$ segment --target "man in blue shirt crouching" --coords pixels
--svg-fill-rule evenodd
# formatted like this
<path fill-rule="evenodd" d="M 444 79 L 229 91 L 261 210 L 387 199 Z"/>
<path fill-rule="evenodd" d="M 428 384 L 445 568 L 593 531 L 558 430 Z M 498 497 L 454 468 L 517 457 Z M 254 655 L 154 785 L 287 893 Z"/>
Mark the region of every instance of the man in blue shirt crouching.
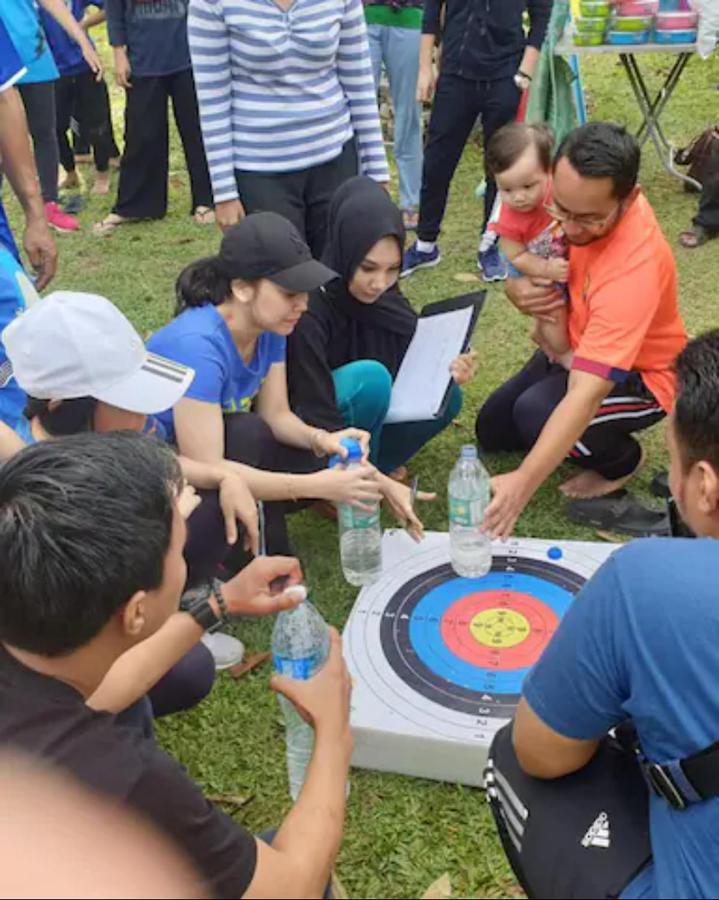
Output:
<path fill-rule="evenodd" d="M 719 731 L 719 544 L 712 539 L 719 537 L 719 329 L 693 340 L 677 358 L 678 400 L 668 428 L 671 490 L 684 520 L 699 539 L 639 539 L 617 551 L 580 592 L 541 659 L 526 679 L 516 719 L 495 738 L 486 775 L 488 794 L 505 850 L 519 880 L 530 897 L 702 898 L 719 896 Z"/>

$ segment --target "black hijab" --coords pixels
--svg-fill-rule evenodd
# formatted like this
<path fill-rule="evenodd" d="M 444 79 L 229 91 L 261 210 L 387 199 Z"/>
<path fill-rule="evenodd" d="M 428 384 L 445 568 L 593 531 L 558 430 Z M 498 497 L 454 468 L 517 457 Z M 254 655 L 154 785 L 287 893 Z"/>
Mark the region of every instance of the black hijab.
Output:
<path fill-rule="evenodd" d="M 332 373 L 335 369 L 358 360 L 372 360 L 380 363 L 395 377 L 416 329 L 417 316 L 396 283 L 372 304 L 361 303 L 351 295 L 348 287 L 358 267 L 374 245 L 384 237 L 395 236 L 402 253 L 405 236 L 401 213 L 381 186 L 368 177 L 354 177 L 342 185 L 333 196 L 328 213 L 328 239 L 323 261 L 341 276 L 310 295 L 309 307 L 288 340 L 287 355 L 289 397 L 293 409 L 306 423 L 331 430 L 343 427 L 343 421 L 338 409 Z"/>
<path fill-rule="evenodd" d="M 416 315 L 396 283 L 371 305 L 356 300 L 350 293 L 348 286 L 361 262 L 374 245 L 385 237 L 396 236 L 401 254 L 405 241 L 405 231 L 401 213 L 388 194 L 378 183 L 366 176 L 357 176 L 344 183 L 334 194 L 328 213 L 328 237 L 323 262 L 342 276 L 326 286 L 325 293 L 337 310 L 358 322 L 368 325 L 375 329 L 385 329 L 399 335 L 412 336 L 416 328 Z"/>

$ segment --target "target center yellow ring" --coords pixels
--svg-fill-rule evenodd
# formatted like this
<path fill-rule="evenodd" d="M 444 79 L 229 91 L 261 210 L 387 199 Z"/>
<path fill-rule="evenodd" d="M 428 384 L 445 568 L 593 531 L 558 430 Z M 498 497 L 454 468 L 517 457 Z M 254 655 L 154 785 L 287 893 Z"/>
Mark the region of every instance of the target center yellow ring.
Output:
<path fill-rule="evenodd" d="M 475 640 L 480 644 L 487 647 L 499 649 L 513 647 L 526 640 L 530 633 L 530 624 L 523 614 L 515 610 L 498 607 L 484 610 L 476 614 L 472 619 L 469 626 L 470 632 Z"/>

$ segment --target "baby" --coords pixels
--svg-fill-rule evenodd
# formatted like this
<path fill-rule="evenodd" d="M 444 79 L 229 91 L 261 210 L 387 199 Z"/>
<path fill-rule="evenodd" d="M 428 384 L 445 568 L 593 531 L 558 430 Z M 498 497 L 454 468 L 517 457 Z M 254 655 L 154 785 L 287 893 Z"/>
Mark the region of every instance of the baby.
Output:
<path fill-rule="evenodd" d="M 490 226 L 499 236 L 500 248 L 509 261 L 509 277 L 527 276 L 550 279 L 561 284 L 566 294 L 566 283 L 569 277 L 568 246 L 561 225 L 555 221 L 544 206 L 552 202 L 551 166 L 554 140 L 553 132 L 547 125 L 510 123 L 497 131 L 488 143 L 486 167 L 496 180 L 501 200 L 499 220 Z M 567 329 L 567 306 L 554 313 L 554 322 L 535 319 L 533 338 L 547 354 L 568 368 L 571 360 Z"/>

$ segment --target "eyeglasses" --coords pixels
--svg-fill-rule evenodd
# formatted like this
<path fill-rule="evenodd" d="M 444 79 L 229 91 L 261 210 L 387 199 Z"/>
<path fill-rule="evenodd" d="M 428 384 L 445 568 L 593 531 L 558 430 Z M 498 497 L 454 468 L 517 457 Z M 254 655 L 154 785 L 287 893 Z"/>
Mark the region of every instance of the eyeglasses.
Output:
<path fill-rule="evenodd" d="M 599 230 L 606 226 L 619 211 L 622 205 L 621 201 L 606 217 L 600 217 L 589 215 L 577 215 L 558 209 L 554 204 L 544 204 L 545 211 L 557 221 L 561 223 L 568 222 L 572 222 L 581 228 L 592 230 Z"/>

